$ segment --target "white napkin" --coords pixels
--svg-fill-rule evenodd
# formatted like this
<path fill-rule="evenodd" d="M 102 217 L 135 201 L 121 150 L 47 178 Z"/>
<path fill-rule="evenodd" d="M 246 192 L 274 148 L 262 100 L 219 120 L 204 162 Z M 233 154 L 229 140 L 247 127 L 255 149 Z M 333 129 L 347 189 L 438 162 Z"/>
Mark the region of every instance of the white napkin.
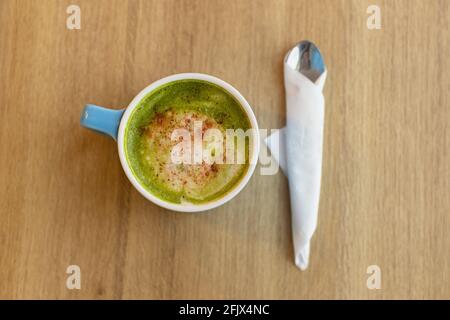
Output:
<path fill-rule="evenodd" d="M 324 117 L 324 98 L 322 92 L 327 73 L 326 69 L 314 83 L 299 72 L 292 69 L 285 62 L 284 69 L 284 74 L 287 110 L 287 126 L 266 138 L 265 143 L 271 149 L 272 155 L 278 162 L 289 181 L 290 196 L 292 219 L 292 228 L 295 256 L 295 264 L 302 270 L 306 269 L 309 261 L 310 241 L 315 231 L 317 222 L 320 192 Z"/>

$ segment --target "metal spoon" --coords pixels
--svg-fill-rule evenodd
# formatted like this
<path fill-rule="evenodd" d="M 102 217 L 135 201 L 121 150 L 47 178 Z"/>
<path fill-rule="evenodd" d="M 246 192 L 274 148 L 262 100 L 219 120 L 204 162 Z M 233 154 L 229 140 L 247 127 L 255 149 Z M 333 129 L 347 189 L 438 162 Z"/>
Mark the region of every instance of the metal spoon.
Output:
<path fill-rule="evenodd" d="M 295 45 L 285 56 L 285 64 L 294 70 L 299 72 L 315 83 L 316 81 L 325 70 L 325 65 L 321 54 L 318 48 L 311 41 L 304 40 Z"/>

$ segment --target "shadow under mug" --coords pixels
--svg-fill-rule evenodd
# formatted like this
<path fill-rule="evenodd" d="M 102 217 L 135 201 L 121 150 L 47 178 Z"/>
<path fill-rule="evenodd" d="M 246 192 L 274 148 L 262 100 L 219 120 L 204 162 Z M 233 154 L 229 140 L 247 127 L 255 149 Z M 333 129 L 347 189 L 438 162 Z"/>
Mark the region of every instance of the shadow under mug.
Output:
<path fill-rule="evenodd" d="M 217 207 L 229 201 L 233 198 L 245 187 L 255 170 L 258 158 L 260 145 L 259 131 L 257 121 L 252 109 L 247 101 L 234 87 L 222 80 L 213 76 L 199 73 L 183 73 L 169 76 L 156 81 L 151 84 L 140 92 L 131 102 L 127 108 L 119 110 L 109 109 L 90 104 L 86 105 L 81 115 L 80 124 L 85 127 L 100 133 L 108 135 L 117 141 L 120 161 L 123 169 L 126 175 L 135 188 L 147 199 L 160 206 L 167 209 L 182 212 L 199 212 L 209 210 Z M 251 153 L 249 156 L 249 167 L 244 175 L 232 188 L 232 189 L 222 196 L 209 202 L 200 204 L 179 204 L 166 201 L 159 198 L 144 188 L 133 174 L 125 154 L 124 138 L 126 125 L 134 109 L 138 106 L 140 101 L 151 92 L 168 83 L 180 80 L 191 80 L 202 80 L 216 85 L 227 91 L 230 94 L 239 102 L 247 115 L 252 128 Z"/>

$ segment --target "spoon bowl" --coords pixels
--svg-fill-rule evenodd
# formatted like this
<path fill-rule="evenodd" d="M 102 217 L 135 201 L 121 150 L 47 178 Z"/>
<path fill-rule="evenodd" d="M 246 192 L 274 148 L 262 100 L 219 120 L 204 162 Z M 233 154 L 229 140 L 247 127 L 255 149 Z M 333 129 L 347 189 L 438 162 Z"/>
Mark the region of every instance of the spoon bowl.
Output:
<path fill-rule="evenodd" d="M 299 72 L 315 83 L 316 81 L 325 70 L 325 65 L 321 54 L 319 50 L 315 44 L 309 41 L 305 40 L 298 43 L 290 50 L 288 52 L 285 57 L 285 64 L 294 70 Z"/>

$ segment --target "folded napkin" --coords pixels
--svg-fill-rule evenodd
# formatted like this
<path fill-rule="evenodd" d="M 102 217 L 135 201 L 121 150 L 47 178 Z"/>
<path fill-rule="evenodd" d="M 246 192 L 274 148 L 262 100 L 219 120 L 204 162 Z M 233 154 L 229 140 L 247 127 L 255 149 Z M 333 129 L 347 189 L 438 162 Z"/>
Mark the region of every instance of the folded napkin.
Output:
<path fill-rule="evenodd" d="M 314 83 L 306 77 L 297 71 L 292 69 L 285 62 L 284 73 L 287 112 L 287 120 L 286 127 L 266 138 L 265 142 L 271 151 L 272 155 L 278 162 L 283 171 L 288 178 L 289 184 L 292 220 L 292 228 L 295 256 L 295 264 L 302 270 L 306 269 L 309 261 L 310 241 L 316 229 L 320 194 L 324 115 L 324 98 L 322 92 L 327 73 L 326 69 Z"/>

